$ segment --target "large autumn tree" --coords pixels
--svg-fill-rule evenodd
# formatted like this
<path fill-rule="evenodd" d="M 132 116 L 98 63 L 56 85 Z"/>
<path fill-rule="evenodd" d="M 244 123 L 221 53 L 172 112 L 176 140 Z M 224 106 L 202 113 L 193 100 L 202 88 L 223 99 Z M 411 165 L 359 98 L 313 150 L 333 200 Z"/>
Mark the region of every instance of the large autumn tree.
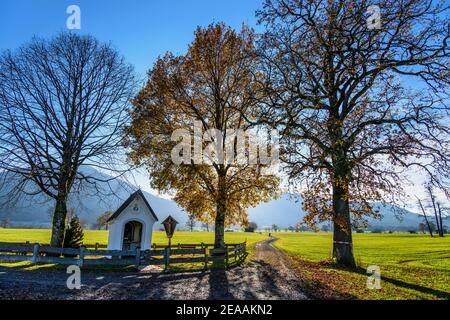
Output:
<path fill-rule="evenodd" d="M 136 165 L 146 165 L 150 174 L 152 187 L 162 192 L 173 192 L 175 201 L 197 220 L 215 223 L 215 248 L 224 248 L 224 226 L 234 224 L 247 224 L 247 209 L 276 195 L 279 179 L 268 171 L 264 171 L 272 163 L 260 161 L 243 161 L 237 156 L 239 144 L 237 130 L 249 130 L 247 118 L 251 118 L 255 112 L 261 89 L 254 73 L 256 58 L 254 53 L 252 32 L 245 28 L 239 33 L 220 23 L 211 25 L 207 28 L 198 28 L 195 33 L 195 39 L 184 56 L 176 56 L 170 53 L 159 59 L 148 73 L 148 82 L 133 102 L 132 123 L 128 131 L 128 145 L 131 149 L 130 158 Z M 199 149 L 206 151 L 202 156 L 198 156 Z M 249 159 L 249 152 L 243 152 L 244 158 Z M 231 146 L 231 151 L 227 154 L 222 153 Z M 183 161 L 177 161 L 174 157 L 181 156 Z M 250 146 L 247 138 L 244 146 Z"/>
<path fill-rule="evenodd" d="M 449 84 L 450 80 L 449 15 L 448 3 L 429 0 L 383 0 L 379 1 L 329 0 L 266 0 L 258 16 L 267 31 L 260 39 L 260 54 L 263 69 L 267 79 L 266 86 L 270 96 L 261 111 L 261 120 L 281 130 L 281 156 L 290 181 L 303 187 L 304 208 L 307 212 L 306 222 L 312 224 L 331 219 L 334 223 L 334 255 L 338 263 L 353 267 L 355 263 L 353 254 L 351 225 L 363 222 L 365 215 L 379 215 L 371 204 L 376 201 L 392 202 L 399 201 L 408 173 L 414 170 L 426 172 L 435 185 L 447 190 L 449 173 Z"/>

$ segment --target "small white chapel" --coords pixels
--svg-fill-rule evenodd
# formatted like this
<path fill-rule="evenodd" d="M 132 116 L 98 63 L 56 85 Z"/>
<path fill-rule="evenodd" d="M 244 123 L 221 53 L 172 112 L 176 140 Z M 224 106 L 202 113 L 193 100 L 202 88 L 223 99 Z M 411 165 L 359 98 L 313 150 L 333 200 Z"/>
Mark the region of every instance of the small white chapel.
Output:
<path fill-rule="evenodd" d="M 108 221 L 109 236 L 108 241 L 108 250 L 134 250 L 139 247 L 143 250 L 149 250 L 151 247 L 152 234 L 153 226 L 158 219 L 155 213 L 146 199 L 142 191 L 138 190 L 129 197 L 113 214 Z"/>

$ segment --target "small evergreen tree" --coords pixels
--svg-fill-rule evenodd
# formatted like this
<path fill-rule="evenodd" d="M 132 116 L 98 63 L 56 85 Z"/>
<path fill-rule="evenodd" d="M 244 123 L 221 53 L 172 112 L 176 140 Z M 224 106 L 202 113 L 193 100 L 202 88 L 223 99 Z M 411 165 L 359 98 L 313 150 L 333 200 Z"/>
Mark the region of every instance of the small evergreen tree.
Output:
<path fill-rule="evenodd" d="M 81 245 L 84 238 L 84 233 L 79 219 L 77 215 L 73 215 L 71 218 L 66 230 L 63 246 L 65 248 L 79 248 Z"/>

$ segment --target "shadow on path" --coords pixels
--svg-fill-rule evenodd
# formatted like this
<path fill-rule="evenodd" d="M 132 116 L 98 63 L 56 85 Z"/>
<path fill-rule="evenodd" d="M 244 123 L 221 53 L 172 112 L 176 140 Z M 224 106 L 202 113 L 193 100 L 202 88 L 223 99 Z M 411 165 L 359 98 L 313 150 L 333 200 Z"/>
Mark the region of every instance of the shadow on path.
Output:
<path fill-rule="evenodd" d="M 208 300 L 235 300 L 234 296 L 230 292 L 230 287 L 227 276 L 227 271 L 224 269 L 211 270 L 209 277 L 209 293 Z"/>

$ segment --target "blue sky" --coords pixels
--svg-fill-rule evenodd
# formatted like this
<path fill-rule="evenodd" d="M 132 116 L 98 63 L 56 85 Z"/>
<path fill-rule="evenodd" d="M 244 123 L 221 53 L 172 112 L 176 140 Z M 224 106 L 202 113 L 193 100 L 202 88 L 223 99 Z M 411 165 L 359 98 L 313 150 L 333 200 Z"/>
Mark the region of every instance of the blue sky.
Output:
<path fill-rule="evenodd" d="M 138 73 L 143 75 L 152 65 L 156 57 L 170 51 L 182 54 L 193 39 L 193 32 L 198 25 L 205 26 L 213 22 L 223 21 L 235 28 L 240 28 L 243 22 L 252 26 L 256 25 L 255 11 L 261 7 L 262 0 L 229 0 L 225 1 L 209 0 L 174 0 L 170 1 L 152 0 L 83 0 L 79 1 L 71 0 L 0 0 L 0 50 L 15 48 L 28 41 L 34 35 L 49 37 L 61 31 L 66 30 L 66 21 L 69 16 L 66 12 L 68 5 L 78 5 L 81 10 L 81 30 L 75 32 L 87 33 L 93 35 L 102 41 L 111 41 L 135 68 Z"/>
<path fill-rule="evenodd" d="M 69 16 L 66 12 L 68 5 L 78 5 L 81 10 L 81 30 L 72 32 L 79 32 L 83 34 L 90 34 L 105 42 L 112 42 L 117 49 L 126 57 L 127 61 L 134 65 L 138 74 L 144 79 L 145 73 L 153 64 L 156 58 L 169 50 L 176 54 L 185 52 L 186 48 L 193 39 L 193 32 L 197 26 L 206 26 L 211 23 L 222 21 L 238 30 L 245 23 L 257 29 L 255 11 L 261 8 L 263 0 L 174 0 L 170 1 L 156 0 L 78 0 L 0 0 L 0 51 L 7 49 L 14 49 L 28 41 L 35 35 L 47 38 L 66 30 L 66 21 Z M 136 175 L 136 184 L 148 191 L 152 191 L 149 186 L 147 173 L 140 173 Z M 408 191 L 417 192 L 417 183 L 407 187 Z"/>
<path fill-rule="evenodd" d="M 104 42 L 111 42 L 126 57 L 127 61 L 134 65 L 137 72 L 143 79 L 147 70 L 151 68 L 156 58 L 168 51 L 183 54 L 194 37 L 193 33 L 197 26 L 206 26 L 211 23 L 222 21 L 236 29 L 240 29 L 243 23 L 256 27 L 255 11 L 261 7 L 263 0 L 229 0 L 225 1 L 211 0 L 174 0 L 170 1 L 154 0 L 130 0 L 126 1 L 114 0 L 0 0 L 0 51 L 7 49 L 14 49 L 27 42 L 35 35 L 46 38 L 50 37 L 61 31 L 67 31 L 66 22 L 69 16 L 66 12 L 68 5 L 79 5 L 81 12 L 81 30 L 71 31 L 92 35 Z M 155 193 L 149 186 L 148 175 L 144 172 L 134 174 L 134 182 L 143 189 Z"/>

